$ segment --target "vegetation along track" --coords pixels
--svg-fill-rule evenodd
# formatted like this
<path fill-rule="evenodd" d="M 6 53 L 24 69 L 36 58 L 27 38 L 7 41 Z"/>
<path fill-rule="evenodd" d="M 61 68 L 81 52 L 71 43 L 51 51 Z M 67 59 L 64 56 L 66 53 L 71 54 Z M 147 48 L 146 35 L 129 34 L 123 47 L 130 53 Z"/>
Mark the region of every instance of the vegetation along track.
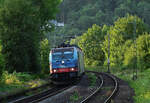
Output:
<path fill-rule="evenodd" d="M 47 83 L 43 85 L 33 88 L 24 90 L 23 91 L 19 91 L 13 94 L 11 94 L 5 97 L 4 95 L 4 97 L 0 97 L 0 101 L 6 102 L 4 101 L 10 102 L 8 101 L 13 101 L 20 98 L 24 96 L 28 93 L 30 92 L 33 93 L 39 90 L 39 89 L 50 88 L 52 86 L 50 82 L 48 83 Z"/>
<path fill-rule="evenodd" d="M 36 103 L 50 97 L 55 95 L 71 87 L 72 86 L 59 86 L 61 87 L 55 86 L 57 87 L 54 87 L 50 89 L 44 91 L 34 95 L 30 96 L 17 100 L 13 102 L 10 103 Z"/>
<path fill-rule="evenodd" d="M 79 103 L 109 103 L 117 91 L 118 89 L 118 82 L 116 78 L 110 74 L 106 73 L 101 73 L 92 71 L 88 71 L 86 72 L 94 73 L 99 76 L 97 77 L 102 80 L 101 81 L 101 82 L 98 88 L 91 94 L 86 98 Z"/>
<path fill-rule="evenodd" d="M 97 76 L 99 81 L 101 81 L 97 84 L 99 84 L 96 90 L 90 94 L 90 95 L 85 98 L 83 98 L 85 99 L 79 102 L 81 103 L 109 103 L 117 91 L 118 87 L 118 83 L 115 77 L 110 74 L 106 73 L 102 73 L 91 71 L 87 71 L 85 72 L 93 73 Z M 48 90 L 46 90 L 40 93 L 30 96 L 26 97 L 22 99 L 17 100 L 13 102 L 10 103 L 36 103 L 43 100 L 53 96 L 64 91 L 65 90 L 71 87 L 72 86 L 60 86 L 58 87 L 54 87 Z"/>

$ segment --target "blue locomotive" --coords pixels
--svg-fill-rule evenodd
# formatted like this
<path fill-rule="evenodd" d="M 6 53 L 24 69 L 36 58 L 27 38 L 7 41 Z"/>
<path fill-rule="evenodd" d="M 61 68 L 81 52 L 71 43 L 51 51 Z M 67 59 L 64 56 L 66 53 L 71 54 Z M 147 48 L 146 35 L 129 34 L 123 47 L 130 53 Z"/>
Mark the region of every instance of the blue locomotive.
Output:
<path fill-rule="evenodd" d="M 49 57 L 50 69 L 51 79 L 57 81 L 62 81 L 74 78 L 80 77 L 84 72 L 84 58 L 82 50 L 78 47 L 74 46 L 69 46 L 71 47 L 67 47 L 53 48 L 50 52 Z"/>

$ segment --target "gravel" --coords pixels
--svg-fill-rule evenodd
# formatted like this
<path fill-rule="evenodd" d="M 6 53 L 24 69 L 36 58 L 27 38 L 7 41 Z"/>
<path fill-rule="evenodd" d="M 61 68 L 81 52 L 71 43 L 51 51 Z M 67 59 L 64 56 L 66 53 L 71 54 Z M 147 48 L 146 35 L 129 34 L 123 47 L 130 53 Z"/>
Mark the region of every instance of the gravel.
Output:
<path fill-rule="evenodd" d="M 81 99 L 82 101 L 84 97 L 85 98 L 94 91 L 97 87 L 98 86 L 92 87 L 90 86 L 90 82 L 87 75 L 84 75 L 78 84 L 63 92 L 58 94 L 58 95 L 52 97 L 40 102 L 41 103 L 80 103 Z M 129 84 L 125 81 L 118 78 L 117 79 L 119 82 L 119 89 L 115 96 L 111 101 L 111 103 L 134 103 L 133 98 L 134 94 L 134 90 L 131 88 L 130 88 Z M 101 99 L 104 99 L 105 97 L 105 95 L 109 94 L 109 92 L 111 93 L 111 90 L 109 91 L 108 92 L 107 89 L 112 87 L 109 87 L 109 83 L 110 85 L 111 83 L 111 81 L 107 79 L 106 80 L 104 84 L 105 86 L 107 86 L 103 88 L 99 92 L 95 97 L 93 101 L 89 102 L 90 103 L 101 103 Z M 77 98 L 73 97 L 73 95 L 76 93 L 77 94 Z M 74 98 L 72 99 L 71 99 L 72 97 Z M 109 88 L 105 88 L 107 87 L 108 87 Z"/>

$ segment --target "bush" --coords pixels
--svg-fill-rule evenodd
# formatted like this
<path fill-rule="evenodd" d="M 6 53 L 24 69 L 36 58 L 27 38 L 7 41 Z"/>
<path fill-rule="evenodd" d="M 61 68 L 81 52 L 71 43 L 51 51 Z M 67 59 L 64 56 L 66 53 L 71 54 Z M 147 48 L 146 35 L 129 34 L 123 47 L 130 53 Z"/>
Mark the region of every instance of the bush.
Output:
<path fill-rule="evenodd" d="M 2 48 L 1 44 L 0 46 L 0 77 L 1 77 L 3 69 L 4 69 L 4 63 L 5 65 L 4 58 L 1 52 Z"/>
<path fill-rule="evenodd" d="M 89 30 L 81 36 L 79 42 L 78 40 L 78 44 L 83 51 L 85 55 L 84 54 L 85 60 L 85 64 L 88 65 L 103 65 L 104 59 L 104 52 L 102 50 L 102 42 L 104 38 L 104 36 L 108 28 L 105 24 L 103 27 L 97 26 L 99 25 L 94 24 L 91 28 L 87 29 Z"/>
<path fill-rule="evenodd" d="M 139 36 L 136 40 L 137 46 L 136 44 L 136 48 L 135 49 L 135 44 L 133 42 L 128 45 L 129 47 L 126 46 L 126 50 L 124 54 L 124 66 L 132 68 L 137 65 L 139 69 L 143 70 L 147 68 L 150 68 L 150 64 L 149 66 L 150 60 L 150 35 L 148 33 L 144 33 L 144 34 Z M 124 44 L 126 45 L 128 41 Z M 137 53 L 137 58 L 136 56 Z"/>
<path fill-rule="evenodd" d="M 150 72 L 150 69 L 146 68 L 148 69 L 146 70 L 145 71 L 138 74 L 139 75 L 139 79 L 134 82 L 131 81 L 130 84 L 133 89 L 134 87 L 135 94 L 136 96 L 134 98 L 136 103 L 150 103 L 150 85 L 149 87 L 150 83 L 149 81 L 150 79 L 150 74 L 149 76 Z"/>
<path fill-rule="evenodd" d="M 144 33 L 144 34 L 138 37 L 136 41 L 137 41 L 137 52 L 138 66 L 141 68 L 139 69 L 143 69 L 150 68 L 150 34 L 146 33 Z"/>
<path fill-rule="evenodd" d="M 45 40 L 41 41 L 40 46 L 40 54 L 41 66 L 42 68 L 41 73 L 43 74 L 47 73 L 46 74 L 50 72 L 48 72 L 49 70 L 49 55 L 50 47 L 47 39 L 43 39 Z"/>
<path fill-rule="evenodd" d="M 138 37 L 138 36 L 143 34 L 145 32 L 149 31 L 147 24 L 144 23 L 143 20 L 136 16 L 128 15 L 125 17 L 117 19 L 118 20 L 114 22 L 114 26 L 111 26 L 109 31 L 108 32 L 110 35 L 110 65 L 113 66 L 119 66 L 117 65 L 121 66 L 123 65 L 125 61 L 128 62 L 128 60 L 125 60 L 124 62 L 124 53 L 125 55 L 130 55 L 128 56 L 131 60 L 132 55 L 131 50 L 123 50 L 124 48 L 124 44 L 125 46 L 126 41 L 130 40 L 132 41 L 134 39 L 135 35 L 134 36 L 135 32 L 135 29 L 134 29 L 136 25 L 136 37 Z M 106 59 L 105 60 L 104 64 L 106 65 L 108 56 L 108 35 L 106 35 L 105 38 L 105 40 L 103 44 L 102 50 L 104 51 Z M 131 49 L 132 49 L 132 47 L 128 48 Z M 126 51 L 126 54 L 125 53 L 124 51 Z M 130 54 L 128 53 L 129 51 L 130 53 Z M 125 57 L 126 59 L 128 58 L 126 57 Z"/>
<path fill-rule="evenodd" d="M 2 77 L 1 82 L 4 84 L 8 84 L 6 85 L 11 84 L 21 84 L 20 80 L 19 79 L 16 74 L 16 72 L 14 72 L 11 74 L 8 73 L 8 71 L 4 71 L 2 74 Z"/>
<path fill-rule="evenodd" d="M 125 51 L 124 55 L 124 59 L 123 63 L 125 67 L 133 68 L 135 67 L 133 67 L 135 63 L 132 61 L 135 61 L 136 57 L 135 59 L 136 53 L 135 55 L 135 50 L 133 42 L 127 41 L 126 41 L 124 45 Z"/>

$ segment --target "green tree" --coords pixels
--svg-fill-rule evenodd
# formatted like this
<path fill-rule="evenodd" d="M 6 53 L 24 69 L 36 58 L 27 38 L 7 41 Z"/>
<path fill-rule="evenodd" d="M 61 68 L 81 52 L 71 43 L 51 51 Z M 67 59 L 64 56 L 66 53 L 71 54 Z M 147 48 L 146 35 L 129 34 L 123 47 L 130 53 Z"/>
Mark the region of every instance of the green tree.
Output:
<path fill-rule="evenodd" d="M 149 66 L 150 60 L 150 35 L 147 33 L 143 33 L 143 34 L 139 36 L 136 40 L 136 44 L 132 41 L 133 42 L 129 41 L 128 41 L 125 43 L 126 47 L 125 53 L 124 56 L 124 65 L 125 67 L 134 68 L 136 64 L 138 67 L 136 68 L 143 70 L 149 68 L 150 68 L 150 64 Z"/>
<path fill-rule="evenodd" d="M 40 40 L 42 36 L 42 30 L 46 31 L 49 26 L 45 25 L 47 24 L 49 20 L 54 19 L 57 10 L 57 6 L 60 1 L 58 0 L 52 1 L 54 0 L 43 0 L 45 1 L 37 0 L 4 0 L 4 1 L 0 6 L 0 32 L 2 48 L 2 52 L 4 56 L 5 62 L 5 67 L 10 71 L 15 71 L 13 70 L 20 71 L 27 71 L 34 72 L 39 71 L 39 66 L 40 68 L 39 61 L 39 48 Z"/>
<path fill-rule="evenodd" d="M 75 45 L 78 45 L 79 42 L 82 38 L 82 36 L 79 36 L 73 39 L 71 39 L 70 44 L 73 45 L 71 44 Z"/>
<path fill-rule="evenodd" d="M 4 56 L 2 54 L 2 46 L 0 44 L 0 77 L 1 77 L 4 67 Z"/>
<path fill-rule="evenodd" d="M 126 69 L 127 68 L 133 69 L 136 64 L 136 58 L 137 60 L 136 56 L 136 52 L 135 45 L 133 41 L 134 40 L 127 40 L 124 45 L 124 56 L 123 65 Z"/>
<path fill-rule="evenodd" d="M 48 72 L 49 70 L 49 60 L 48 56 L 49 58 L 50 46 L 47 39 L 45 39 L 41 41 L 40 46 L 40 54 L 41 66 L 42 68 L 41 73 L 50 73 Z"/>
<path fill-rule="evenodd" d="M 144 69 L 150 68 L 150 34 L 148 33 L 143 33 L 143 35 L 141 35 L 137 38 L 136 43 L 137 41 L 137 53 L 138 65 L 142 71 Z"/>
<path fill-rule="evenodd" d="M 101 45 L 103 41 L 102 41 L 104 37 L 106 31 L 105 31 L 107 27 L 108 26 L 104 26 L 102 29 L 101 27 L 97 25 L 93 25 L 92 28 L 89 28 L 88 31 L 81 36 L 79 41 L 78 44 L 81 48 L 83 51 L 85 55 L 85 63 L 88 65 L 99 65 L 103 64 L 104 60 L 104 53 L 101 48 Z"/>
<path fill-rule="evenodd" d="M 128 13 L 126 17 L 124 17 L 120 18 L 115 21 L 114 24 L 114 28 L 113 26 L 112 32 L 116 33 L 118 35 L 123 35 L 123 38 L 126 40 L 130 39 L 134 39 L 135 36 L 135 38 L 137 37 L 143 33 L 144 32 L 149 31 L 148 27 L 149 29 L 149 26 L 148 25 L 144 23 L 142 19 L 136 16 L 130 15 Z"/>
<path fill-rule="evenodd" d="M 122 49 L 125 49 L 123 45 L 124 45 L 124 43 L 128 40 L 133 40 L 140 35 L 141 35 L 145 32 L 149 31 L 148 28 L 148 26 L 139 18 L 137 16 L 127 15 L 126 17 L 120 18 L 114 23 L 114 26 L 110 27 L 110 29 L 108 33 L 110 34 L 110 62 L 112 66 L 121 65 L 123 64 L 124 56 L 124 50 Z M 108 57 L 108 34 L 105 38 L 105 40 L 103 44 L 103 50 L 105 54 L 106 57 Z M 105 65 L 107 62 L 107 58 L 105 61 Z"/>
<path fill-rule="evenodd" d="M 143 1 L 145 0 L 143 0 L 137 4 L 137 10 L 136 8 L 137 14 L 138 16 L 142 18 L 143 18 L 144 21 L 150 25 L 150 12 L 149 14 L 150 8 L 150 2 L 147 0 Z"/>
<path fill-rule="evenodd" d="M 150 8 L 150 2 L 147 0 L 90 0 L 92 1 L 88 0 L 64 0 L 64 5 L 62 2 L 62 5 L 60 7 L 61 9 L 59 14 L 57 18 L 59 19 L 56 19 L 62 22 L 63 20 L 63 16 L 65 19 L 65 25 L 68 25 L 72 27 L 70 28 L 77 28 L 79 33 L 83 33 L 94 24 L 101 25 L 107 24 L 108 25 L 112 24 L 119 18 L 125 17 L 126 15 L 127 14 L 136 15 L 144 20 L 144 22 L 150 25 L 150 12 L 149 14 Z M 74 25 L 70 25 L 73 21 Z"/>
<path fill-rule="evenodd" d="M 104 65 L 107 65 L 108 55 L 108 44 L 110 43 L 110 62 L 111 66 L 119 65 L 121 60 L 122 60 L 123 57 L 121 56 L 123 55 L 122 50 L 122 46 L 124 42 L 123 36 L 121 35 L 119 35 L 113 31 L 112 32 L 113 26 L 111 26 L 109 32 L 108 30 L 106 37 L 105 35 L 105 39 L 103 43 L 102 49 L 105 54 L 105 58 L 106 56 L 105 60 Z M 109 38 L 110 42 L 108 41 Z"/>

